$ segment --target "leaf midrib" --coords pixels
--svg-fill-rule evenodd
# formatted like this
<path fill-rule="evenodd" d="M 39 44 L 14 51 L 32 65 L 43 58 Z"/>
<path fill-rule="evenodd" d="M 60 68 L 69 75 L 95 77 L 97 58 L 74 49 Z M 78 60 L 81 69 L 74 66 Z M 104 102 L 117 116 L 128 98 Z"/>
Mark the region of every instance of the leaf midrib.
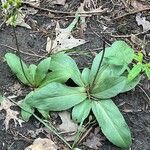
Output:
<path fill-rule="evenodd" d="M 98 102 L 101 109 L 104 113 L 112 126 L 113 126 L 114 129 L 115 129 L 115 131 L 117 131 L 116 133 L 118 133 L 119 136 L 123 142 L 125 146 L 126 144 L 123 139 L 122 137 L 114 125 L 115 123 L 113 124 L 113 121 L 111 121 L 111 119 L 110 119 L 111 117 L 109 117 L 109 114 L 104 110 L 107 109 L 106 107 L 101 105 L 100 102 Z M 104 109 L 104 108 L 106 108 Z M 103 107 L 104 107 L 104 108 Z M 116 126 L 117 126 L 117 125 Z"/>

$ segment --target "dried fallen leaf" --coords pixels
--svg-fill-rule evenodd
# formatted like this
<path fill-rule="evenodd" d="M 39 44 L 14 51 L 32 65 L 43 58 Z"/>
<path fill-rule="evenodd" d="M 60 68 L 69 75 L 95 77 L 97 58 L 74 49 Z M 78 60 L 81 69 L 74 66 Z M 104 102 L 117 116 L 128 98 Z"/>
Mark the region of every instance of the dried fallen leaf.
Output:
<path fill-rule="evenodd" d="M 27 15 L 31 14 L 32 15 L 36 14 L 38 11 L 38 10 L 31 7 L 24 7 L 26 6 L 22 7 L 22 10 L 23 14 Z M 23 2 L 27 3 L 32 6 L 39 7 L 40 5 L 40 0 L 26 0 Z"/>
<path fill-rule="evenodd" d="M 95 129 L 93 134 L 93 132 L 91 133 L 90 134 L 86 140 L 83 144 L 86 146 L 95 150 L 100 150 L 101 145 L 102 147 L 101 141 L 102 141 L 105 139 L 102 137 L 101 136 L 99 133 L 99 127 L 98 127 L 96 128 Z"/>
<path fill-rule="evenodd" d="M 40 0 L 24 0 L 24 2 L 29 3 L 31 5 L 38 7 L 40 6 Z"/>
<path fill-rule="evenodd" d="M 146 20 L 146 17 L 141 17 L 141 13 L 138 13 L 136 16 L 136 20 L 138 25 L 142 25 L 143 29 L 144 32 L 150 30 L 150 22 Z"/>
<path fill-rule="evenodd" d="M 18 83 L 15 83 L 11 86 L 9 88 L 10 92 L 16 95 L 17 96 L 18 96 L 22 95 L 22 91 L 20 83 L 16 82 Z"/>
<path fill-rule="evenodd" d="M 16 127 L 17 125 L 17 121 L 19 125 L 22 126 L 22 122 L 25 122 L 17 117 L 17 115 L 20 113 L 9 108 L 12 106 L 15 106 L 15 104 L 10 101 L 6 98 L 4 98 L 0 104 L 0 111 L 3 110 L 7 111 L 6 112 L 6 116 L 4 122 L 5 128 L 7 131 L 9 127 L 9 123 L 11 119 L 14 121 Z"/>
<path fill-rule="evenodd" d="M 44 133 L 44 129 L 42 128 L 37 129 L 39 128 L 34 129 L 36 130 L 27 130 L 27 135 L 28 135 L 33 138 L 36 138 L 40 133 Z"/>
<path fill-rule="evenodd" d="M 43 138 L 39 138 L 35 139 L 35 140 L 32 145 L 31 145 L 24 149 L 25 150 L 57 150 L 57 147 L 53 141 L 49 139 L 45 138 L 41 139 Z"/>
<path fill-rule="evenodd" d="M 94 8 L 92 7 L 96 8 L 97 2 L 97 0 L 84 0 L 84 2 L 83 2 L 86 8 Z"/>
<path fill-rule="evenodd" d="M 131 3 L 130 3 L 132 7 L 136 10 L 140 10 L 143 9 L 148 8 L 148 5 L 144 5 L 140 2 L 136 0 L 131 0 Z"/>
<path fill-rule="evenodd" d="M 26 23 L 25 22 L 24 17 L 25 19 L 25 15 L 21 13 L 19 13 L 17 17 L 16 24 L 16 25 L 20 26 L 30 29 L 32 28 Z"/>
<path fill-rule="evenodd" d="M 137 35 L 131 34 L 131 40 L 134 44 L 139 45 L 141 45 L 142 47 L 143 41 L 136 36 Z"/>
<path fill-rule="evenodd" d="M 59 115 L 62 121 L 62 123 L 63 124 L 59 125 L 60 132 L 61 131 L 64 133 L 72 133 L 77 131 L 78 125 L 72 121 L 70 117 L 70 113 L 66 111 L 62 112 L 60 112 Z"/>
<path fill-rule="evenodd" d="M 73 21 L 67 28 L 63 29 L 61 29 L 58 22 L 57 23 L 55 31 L 56 31 L 56 37 L 54 41 L 52 40 L 48 37 L 47 41 L 46 50 L 49 54 L 50 52 L 54 53 L 65 50 L 68 50 L 83 44 L 85 43 L 85 40 L 81 39 L 77 39 L 72 36 L 71 32 L 77 23 L 79 18 L 79 16 L 76 16 L 76 17 Z"/>
<path fill-rule="evenodd" d="M 85 31 L 87 27 L 86 20 L 85 22 L 86 17 L 85 16 L 81 16 L 80 19 L 81 27 L 82 31 Z M 81 12 L 85 12 L 84 7 L 85 4 L 83 3 L 81 3 L 79 8 L 78 9 L 79 14 Z"/>
<path fill-rule="evenodd" d="M 52 3 L 53 4 L 61 5 L 64 6 L 66 2 L 66 0 L 53 0 Z"/>

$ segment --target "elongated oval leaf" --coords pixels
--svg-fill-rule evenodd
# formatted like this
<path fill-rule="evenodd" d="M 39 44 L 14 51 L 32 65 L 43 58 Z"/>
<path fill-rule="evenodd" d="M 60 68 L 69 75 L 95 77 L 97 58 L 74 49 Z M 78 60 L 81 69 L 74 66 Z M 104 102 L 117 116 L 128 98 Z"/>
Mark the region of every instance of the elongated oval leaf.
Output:
<path fill-rule="evenodd" d="M 125 67 L 127 66 L 122 66 L 112 65 L 104 63 L 104 64 L 99 71 L 97 77 L 95 81 L 95 85 L 96 83 L 97 85 L 101 82 L 102 82 L 103 79 L 113 77 L 117 77 L 122 75 L 127 68 Z"/>
<path fill-rule="evenodd" d="M 137 77 L 140 73 L 142 70 L 142 64 L 140 63 L 136 65 L 129 71 L 128 78 L 129 82 L 130 81 Z"/>
<path fill-rule="evenodd" d="M 88 68 L 84 68 L 81 75 L 82 79 L 83 83 L 84 81 L 85 86 L 89 85 L 89 76 L 90 70 Z"/>
<path fill-rule="evenodd" d="M 109 64 L 120 65 L 127 65 L 132 62 L 132 61 L 134 57 L 134 51 L 126 42 L 122 41 L 117 41 L 113 43 L 111 47 L 106 48 L 105 59 L 106 57 Z"/>
<path fill-rule="evenodd" d="M 36 85 L 35 80 L 34 81 L 35 77 L 37 66 L 33 64 L 32 63 L 29 67 L 29 72 L 28 77 L 34 86 Z"/>
<path fill-rule="evenodd" d="M 66 76 L 70 76 L 70 77 L 76 84 L 80 86 L 84 86 L 84 84 L 81 78 L 81 74 L 75 62 L 72 58 L 67 55 L 63 53 L 59 53 L 52 56 L 52 58 L 50 68 L 50 70 L 60 72 L 63 74 L 63 73 L 65 74 L 69 74 Z"/>
<path fill-rule="evenodd" d="M 98 98 L 103 99 L 107 99 L 115 96 L 121 92 L 125 86 L 126 82 L 126 77 L 109 77 L 111 78 L 106 78 L 102 80 L 100 80 L 102 81 L 98 83 L 100 84 L 96 84 L 91 93 L 92 93 L 91 95 Z"/>
<path fill-rule="evenodd" d="M 105 49 L 105 52 L 102 65 L 101 64 L 101 68 L 107 66 L 109 66 L 112 72 L 110 73 L 113 74 L 117 72 L 115 71 L 120 71 L 116 73 L 119 74 L 124 72 L 130 62 L 133 60 L 134 55 L 134 51 L 133 50 L 128 44 L 123 41 L 117 41 L 113 43 L 112 46 Z M 97 71 L 99 67 L 100 62 L 102 57 L 102 52 L 98 53 L 100 54 L 97 54 L 93 61 L 91 69 L 89 78 L 90 82 L 90 85 L 93 84 L 93 81 L 95 77 Z M 120 67 L 115 67 L 118 66 Z M 107 70 L 109 71 L 108 68 Z"/>
<path fill-rule="evenodd" d="M 33 112 L 34 114 L 34 110 L 28 105 L 24 102 L 21 104 L 22 109 L 21 110 L 21 116 L 23 120 L 27 122 L 28 120 L 29 122 L 29 120 L 32 115 Z"/>
<path fill-rule="evenodd" d="M 41 88 L 34 92 L 34 94 L 29 97 L 25 99 L 26 104 L 31 105 L 29 106 L 34 107 L 42 110 L 49 111 L 59 111 L 68 109 L 76 105 L 85 100 L 87 96 L 84 88 L 74 88 L 63 85 L 59 83 L 53 82 Z"/>
<path fill-rule="evenodd" d="M 68 71 L 64 72 L 66 71 L 53 71 L 49 73 L 48 73 L 45 78 L 42 82 L 40 86 L 41 87 L 42 87 L 52 82 L 54 82 L 65 83 L 71 76 L 72 75 L 71 72 L 66 72 Z"/>
<path fill-rule="evenodd" d="M 141 80 L 141 76 L 138 76 L 132 80 L 129 80 L 127 79 L 125 86 L 121 92 L 122 93 L 129 91 L 135 87 L 140 81 Z"/>
<path fill-rule="evenodd" d="M 148 79 L 150 79 L 150 65 L 148 66 L 149 65 L 145 66 L 144 71 L 145 69 L 146 76 L 147 74 Z"/>
<path fill-rule="evenodd" d="M 72 111 L 72 119 L 77 122 L 81 122 L 85 120 L 88 116 L 90 112 L 91 108 L 91 101 L 88 99 L 86 99 L 86 100 L 75 106 L 74 107 Z"/>
<path fill-rule="evenodd" d="M 93 61 L 92 65 L 89 76 L 90 85 L 93 83 L 94 79 L 99 68 L 99 65 L 102 58 L 102 53 L 98 53 L 100 54 L 97 54 Z"/>
<path fill-rule="evenodd" d="M 117 107 L 113 102 L 112 100 L 108 99 L 109 100 L 93 101 L 92 106 L 92 110 L 98 122 L 101 129 L 104 134 L 111 142 L 119 147 L 124 148 L 129 148 L 132 142 L 131 139 L 131 134 L 127 124 L 126 123 L 122 115 Z"/>
<path fill-rule="evenodd" d="M 35 78 L 34 79 L 37 86 L 40 85 L 40 84 L 42 81 L 46 76 L 50 67 L 51 59 L 50 57 L 49 57 L 45 59 L 40 62 L 37 67 L 36 70 Z"/>
<path fill-rule="evenodd" d="M 5 56 L 7 63 L 11 69 L 12 71 L 22 83 L 26 84 L 30 84 L 29 83 L 26 79 L 23 72 L 20 61 L 20 58 L 16 56 L 16 55 L 11 53 L 7 53 Z M 28 67 L 26 65 L 22 60 L 23 68 L 24 70 L 26 75 L 30 74 L 29 73 Z"/>
<path fill-rule="evenodd" d="M 23 100 L 20 105 L 22 109 L 21 110 L 21 116 L 24 121 L 29 121 L 30 118 L 34 112 L 34 108 L 33 110 L 32 107 L 29 105 Z M 31 98 L 29 97 L 32 96 L 33 92 L 34 91 L 30 92 L 31 93 L 27 94 L 25 99 Z"/>

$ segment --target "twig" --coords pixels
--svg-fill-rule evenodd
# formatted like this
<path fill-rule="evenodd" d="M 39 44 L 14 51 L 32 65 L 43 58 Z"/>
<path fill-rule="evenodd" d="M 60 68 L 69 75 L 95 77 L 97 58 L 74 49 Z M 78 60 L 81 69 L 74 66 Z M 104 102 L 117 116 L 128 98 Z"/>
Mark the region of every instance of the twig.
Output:
<path fill-rule="evenodd" d="M 146 98 L 146 102 L 148 103 L 148 106 L 150 106 L 150 97 L 149 96 L 143 88 L 139 85 L 137 86 L 141 89 L 148 99 L 148 101 Z"/>
<path fill-rule="evenodd" d="M 128 4 L 125 0 L 121 0 L 125 7 L 128 8 L 129 8 Z"/>
<path fill-rule="evenodd" d="M 150 9 L 150 7 L 146 8 L 133 11 L 130 12 L 117 17 L 116 17 L 113 19 L 111 20 L 117 20 L 125 17 L 131 15 L 141 12 L 145 11 L 149 11 Z"/>
<path fill-rule="evenodd" d="M 146 34 L 149 30 L 145 31 L 135 34 L 125 35 L 115 35 L 111 33 L 110 35 L 111 37 L 120 38 L 128 38 L 132 37 L 132 35 L 138 36 L 144 34 Z"/>
<path fill-rule="evenodd" d="M 93 126 L 96 124 L 93 124 L 90 128 L 86 130 L 86 131 L 82 136 L 78 142 L 79 145 L 87 136 L 91 131 L 93 128 Z"/>
<path fill-rule="evenodd" d="M 77 144 L 79 140 L 81 135 L 82 135 L 82 127 L 84 120 L 82 120 L 80 124 L 76 133 L 75 139 L 72 145 L 71 150 L 73 150 L 76 145 Z"/>
<path fill-rule="evenodd" d="M 49 12 L 51 13 L 60 14 L 70 14 L 74 15 L 78 12 L 71 12 L 63 11 L 53 10 L 49 9 L 36 6 L 33 5 L 29 3 L 25 2 L 22 3 L 36 9 Z M 102 13 L 106 13 L 108 9 L 106 8 L 104 9 L 100 9 L 99 11 L 97 10 L 85 11 L 87 12 L 83 11 L 85 12 L 79 12 L 79 14 L 93 14 Z"/>
<path fill-rule="evenodd" d="M 93 30 L 91 26 L 90 27 L 91 29 L 94 34 L 98 37 L 109 46 L 111 46 L 111 42 L 109 41 L 104 37 L 103 38 L 97 33 Z"/>
<path fill-rule="evenodd" d="M 77 144 L 80 144 L 85 137 L 87 137 L 88 134 L 89 134 L 89 132 L 92 130 L 92 128 L 97 124 L 95 119 L 93 121 L 89 119 L 89 121 L 85 124 L 85 126 L 84 126 L 84 131 L 83 130 L 84 134 L 83 133 L 79 141 L 77 142 Z M 91 122 L 92 121 L 92 122 Z M 85 132 L 84 131 L 85 131 Z"/>
<path fill-rule="evenodd" d="M 24 52 L 20 50 L 20 53 L 27 55 L 37 57 L 42 58 L 44 57 L 36 54 L 32 54 L 27 52 Z M 10 46 L 3 44 L 0 43 L 0 46 L 3 46 L 8 48 L 14 51 L 16 51 L 18 50 Z"/>
<path fill-rule="evenodd" d="M 4 20 L 0 25 L 0 30 L 1 30 L 3 25 L 4 25 L 6 21 Z"/>
<path fill-rule="evenodd" d="M 50 18 L 55 19 L 61 19 L 70 18 L 74 18 L 75 16 L 74 15 L 62 16 L 57 17 L 59 16 L 55 17 L 57 16 L 52 16 L 44 14 L 36 14 L 36 16 L 41 16 Z M 80 14 L 80 17 L 91 17 L 93 15 L 89 14 Z M 104 19 L 105 19 L 105 18 L 104 17 Z"/>

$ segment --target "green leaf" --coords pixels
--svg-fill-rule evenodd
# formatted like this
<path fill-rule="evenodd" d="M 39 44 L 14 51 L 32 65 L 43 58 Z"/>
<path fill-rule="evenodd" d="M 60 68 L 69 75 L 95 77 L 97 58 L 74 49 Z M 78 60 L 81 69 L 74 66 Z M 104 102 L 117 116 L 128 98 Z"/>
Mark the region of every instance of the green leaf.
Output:
<path fill-rule="evenodd" d="M 81 75 L 83 83 L 85 84 L 85 86 L 89 85 L 89 76 L 90 70 L 88 68 L 84 68 Z"/>
<path fill-rule="evenodd" d="M 88 99 L 86 99 L 86 100 L 75 106 L 74 107 L 72 111 L 72 119 L 77 122 L 81 122 L 85 120 L 88 116 L 90 112 L 91 108 L 91 101 Z"/>
<path fill-rule="evenodd" d="M 49 115 L 49 111 L 45 111 L 38 109 L 38 110 L 42 115 L 45 119 L 48 119 Z"/>
<path fill-rule="evenodd" d="M 134 66 L 129 72 L 128 76 L 128 80 L 131 81 L 136 77 L 139 75 L 142 70 L 143 67 L 141 63 L 139 63 L 135 65 Z"/>
<path fill-rule="evenodd" d="M 144 69 L 146 74 L 149 79 L 150 79 L 150 65 L 145 64 Z"/>
<path fill-rule="evenodd" d="M 92 110 L 98 122 L 101 129 L 104 134 L 108 139 L 110 141 L 115 145 L 122 148 L 128 148 L 130 147 L 132 142 L 131 139 L 131 134 L 129 128 L 124 119 L 122 115 L 117 107 L 111 99 L 107 99 L 109 100 L 93 101 L 92 106 Z"/>
<path fill-rule="evenodd" d="M 102 57 L 102 53 L 98 53 L 100 54 L 97 54 L 93 61 L 92 66 L 90 71 L 89 78 L 90 84 L 92 84 L 96 75 L 97 71 L 98 71 L 100 62 Z"/>
<path fill-rule="evenodd" d="M 33 64 L 32 63 L 29 67 L 29 74 L 27 76 L 30 80 L 33 85 L 35 85 L 35 80 L 34 80 L 36 72 L 36 70 L 37 66 Z"/>
<path fill-rule="evenodd" d="M 40 62 L 37 67 L 35 77 L 35 82 L 37 86 L 40 85 L 40 84 L 42 81 L 46 76 L 50 67 L 51 62 L 51 58 L 49 57 L 45 59 Z"/>
<path fill-rule="evenodd" d="M 143 60 L 143 53 L 139 52 L 137 53 L 139 54 L 134 54 L 134 60 L 138 61 L 136 62 L 141 62 L 142 64 Z"/>
<path fill-rule="evenodd" d="M 33 94 L 35 92 L 31 91 L 30 93 L 26 95 L 25 99 L 21 102 L 20 106 L 21 108 L 21 116 L 23 120 L 27 122 L 28 120 L 29 122 L 29 120 L 32 115 L 33 112 L 34 114 L 34 110 L 35 109 L 31 108 L 31 106 L 26 103 L 25 100 L 26 99 L 30 98 Z"/>
<path fill-rule="evenodd" d="M 25 102 L 32 107 L 43 110 L 48 111 L 59 111 L 68 109 L 76 105 L 85 100 L 87 96 L 86 97 L 85 89 L 81 87 L 82 88 L 75 88 L 66 86 L 59 83 L 53 82 L 41 88 L 34 92 L 34 94 L 29 97 L 25 99 Z"/>
<path fill-rule="evenodd" d="M 107 77 L 109 78 L 105 77 L 107 78 L 100 80 L 102 81 L 98 83 L 100 84 L 96 84 L 91 93 L 92 93 L 92 96 L 102 99 L 107 99 L 115 96 L 120 93 L 123 89 L 126 83 L 126 77 L 109 77 L 111 78 Z"/>
<path fill-rule="evenodd" d="M 129 91 L 135 87 L 140 81 L 141 80 L 141 76 L 138 76 L 132 80 L 128 80 L 128 78 L 125 86 L 121 92 L 122 93 Z"/>
<path fill-rule="evenodd" d="M 17 77 L 22 83 L 30 85 L 29 84 L 29 83 L 26 79 L 23 72 L 20 62 L 20 58 L 16 56 L 16 55 L 11 53 L 7 53 L 5 56 L 7 63 L 11 69 L 14 74 L 16 74 Z M 29 73 L 28 67 L 26 65 L 22 60 L 23 67 L 26 75 L 30 74 Z"/>
<path fill-rule="evenodd" d="M 55 70 L 57 74 L 59 71 L 62 75 L 64 73 L 66 75 L 65 80 L 67 76 L 68 80 L 70 77 L 77 85 L 82 86 L 84 86 L 84 82 L 83 84 L 81 77 L 81 74 L 75 62 L 72 58 L 65 54 L 61 52 L 62 53 L 58 53 L 52 56 L 51 64 L 50 66 L 50 70 L 54 71 L 55 73 Z"/>
<path fill-rule="evenodd" d="M 27 104 L 23 101 L 20 106 L 21 106 L 22 110 L 21 108 L 21 116 L 24 121 L 28 122 L 30 118 L 32 115 L 33 112 L 34 114 L 34 109 L 31 108 L 30 105 Z"/>
<path fill-rule="evenodd" d="M 100 69 L 98 74 L 97 78 L 101 77 L 100 74 L 104 69 L 106 74 L 106 70 L 109 75 L 111 72 L 111 75 L 119 75 L 123 73 L 127 68 L 128 64 L 132 62 L 134 56 L 134 52 L 132 48 L 129 46 L 123 41 L 117 41 L 113 43 L 111 47 L 106 48 L 105 51 L 104 58 Z M 89 77 L 90 83 L 90 85 L 92 85 L 97 72 L 98 71 L 100 62 L 102 58 L 102 53 L 104 52 L 99 52 L 101 53 L 97 54 L 93 61 Z M 95 83 L 97 80 L 96 78 L 96 80 Z"/>
<path fill-rule="evenodd" d="M 105 63 L 101 68 L 99 72 L 98 73 L 97 77 L 95 81 L 95 85 L 96 83 L 98 85 L 103 79 L 111 77 L 116 77 L 117 75 L 117 77 L 123 74 L 124 72 L 127 68 L 126 66 L 120 66 L 107 64 Z"/>
<path fill-rule="evenodd" d="M 134 57 L 134 51 L 126 42 L 122 41 L 117 41 L 113 43 L 111 47 L 106 48 L 105 53 L 105 59 L 106 57 L 109 64 L 118 65 L 127 65 L 132 62 L 132 61 Z"/>
<path fill-rule="evenodd" d="M 53 71 L 49 73 L 48 73 L 44 80 L 42 82 L 40 86 L 41 87 L 42 87 L 52 82 L 66 83 L 65 82 L 71 77 L 71 74 L 66 71 L 67 72 L 61 71 Z"/>
<path fill-rule="evenodd" d="M 4 99 L 4 98 L 0 93 L 0 104 Z"/>

